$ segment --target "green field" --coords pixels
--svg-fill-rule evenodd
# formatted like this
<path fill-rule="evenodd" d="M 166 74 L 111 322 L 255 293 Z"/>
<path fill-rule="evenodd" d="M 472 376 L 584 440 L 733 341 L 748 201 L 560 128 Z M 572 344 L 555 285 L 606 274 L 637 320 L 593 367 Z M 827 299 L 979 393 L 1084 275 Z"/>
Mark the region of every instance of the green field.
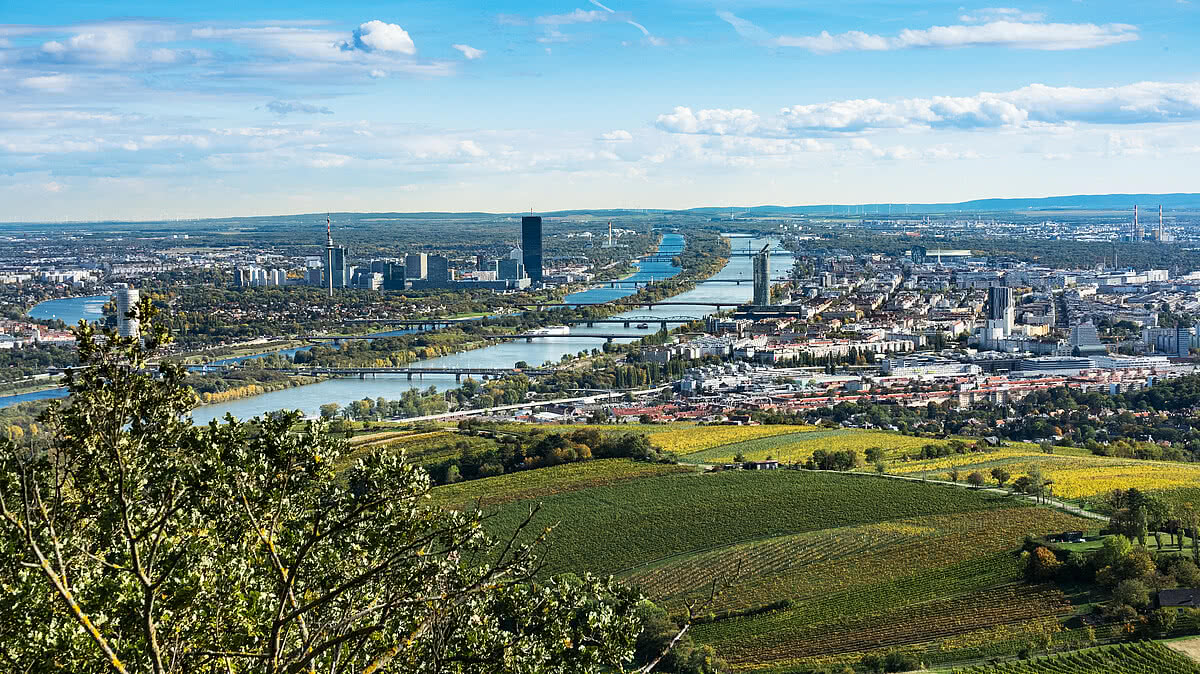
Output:
<path fill-rule="evenodd" d="M 946 486 L 881 479 L 872 476 L 791 471 L 733 471 L 702 473 L 686 468 L 607 460 L 517 473 L 434 489 L 435 502 L 465 505 L 480 497 L 495 504 L 489 526 L 500 532 L 510 530 L 528 514 L 530 498 L 543 502 L 534 529 L 555 525 L 546 554 L 547 572 L 614 573 L 675 614 L 717 581 L 728 589 L 709 606 L 692 632 L 697 641 L 710 644 L 738 669 L 786 668 L 856 661 L 864 655 L 903 647 L 931 662 L 950 662 L 990 654 L 1011 655 L 1036 634 L 1061 631 L 1059 619 L 1071 613 L 1070 602 L 1056 588 L 1021 584 L 1017 551 L 1024 537 L 1081 527 L 1079 519 L 1000 496 Z"/>
<path fill-rule="evenodd" d="M 941 486 L 877 479 L 869 476 L 817 474 L 798 471 L 731 471 L 707 474 L 695 473 L 649 477 L 544 497 L 538 524 L 558 524 L 548 558 L 549 571 L 585 571 L 615 573 L 665 558 L 773 536 L 928 515 L 980 511 L 1012 505 L 1008 498 Z M 513 527 L 527 514 L 528 504 L 515 503 L 499 508 L 493 522 L 500 530 Z M 512 476 L 535 478 L 540 470 Z M 486 480 L 463 484 L 473 486 Z M 495 485 L 505 484 L 499 477 Z"/>
<path fill-rule="evenodd" d="M 1087 674 L 1110 673 L 1167 674 L 1200 674 L 1200 663 L 1157 642 L 1140 642 L 1133 644 L 1122 644 L 1093 648 L 1019 662 L 1012 662 L 990 667 L 978 667 L 954 671 L 964 674 Z"/>
<path fill-rule="evenodd" d="M 529 536 L 554 526 L 545 551 L 545 573 L 584 572 L 615 575 L 678 617 L 717 584 L 724 590 L 703 608 L 689 633 L 739 670 L 786 672 L 805 668 L 858 663 L 865 656 L 900 650 L 932 666 L 1010 658 L 1035 643 L 1064 648 L 1087 646 L 1095 635 L 1077 623 L 1082 600 L 1052 585 L 1029 585 L 1022 580 L 1019 550 L 1025 537 L 1095 527 L 1095 523 L 1003 495 L 936 484 L 885 479 L 870 474 L 782 470 L 702 472 L 694 466 L 651 464 L 611 458 L 524 471 L 434 489 L 433 503 L 459 508 L 482 504 L 491 515 L 486 525 L 498 534 L 510 531 L 528 516 L 532 502 L 541 502 Z M 686 460 L 708 464 L 742 451 L 749 458 L 800 458 L 816 450 L 883 448 L 892 472 L 940 477 L 939 470 L 992 463 L 1017 467 L 1036 461 L 1071 484 L 1072 474 L 1095 468 L 1108 484 L 1122 470 L 1163 482 L 1172 465 L 1141 461 L 1135 466 L 1074 451 L 1045 455 L 1035 446 L 1019 444 L 925 460 L 913 457 L 929 439 L 876 431 L 749 427 L 658 428 L 678 447 L 698 447 Z M 403 439 L 397 445 L 433 454 L 438 443 L 463 437 L 446 431 Z"/>

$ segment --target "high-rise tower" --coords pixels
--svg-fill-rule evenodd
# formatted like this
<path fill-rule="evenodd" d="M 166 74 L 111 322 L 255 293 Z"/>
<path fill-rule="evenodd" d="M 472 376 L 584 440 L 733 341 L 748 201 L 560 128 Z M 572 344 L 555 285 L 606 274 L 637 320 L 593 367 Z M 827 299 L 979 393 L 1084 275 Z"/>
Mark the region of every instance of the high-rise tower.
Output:
<path fill-rule="evenodd" d="M 757 306 L 765 306 L 770 305 L 770 291 L 771 285 L 770 281 L 769 244 L 767 244 L 757 253 L 753 257 L 753 304 Z"/>
<path fill-rule="evenodd" d="M 117 321 L 117 332 L 122 337 L 140 337 L 140 321 L 136 318 L 128 318 L 128 314 L 138 303 L 141 295 L 137 289 L 119 288 L 114 292 L 116 305 Z"/>
<path fill-rule="evenodd" d="M 1002 286 L 991 286 L 988 293 L 989 305 L 988 320 L 1002 321 L 1006 336 L 1012 332 L 1014 325 L 1014 317 L 1013 294 L 1011 288 Z"/>
<path fill-rule="evenodd" d="M 525 271 L 533 284 L 540 284 L 543 279 L 543 255 L 542 220 L 541 216 L 523 216 L 522 221 L 522 237 L 521 246 L 523 253 Z"/>
<path fill-rule="evenodd" d="M 350 285 L 349 272 L 346 262 L 346 248 L 334 245 L 331 233 L 331 221 L 327 215 L 327 242 L 325 264 L 325 282 L 329 295 L 332 296 L 334 288 L 345 288 Z"/>

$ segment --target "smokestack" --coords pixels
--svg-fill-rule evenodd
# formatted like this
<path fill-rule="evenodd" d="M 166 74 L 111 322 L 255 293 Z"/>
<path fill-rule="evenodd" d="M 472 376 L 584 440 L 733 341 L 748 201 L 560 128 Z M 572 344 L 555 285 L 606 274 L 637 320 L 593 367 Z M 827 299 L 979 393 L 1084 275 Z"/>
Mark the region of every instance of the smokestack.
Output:
<path fill-rule="evenodd" d="M 1133 235 L 1130 240 L 1137 240 L 1138 238 L 1139 230 L 1138 207 L 1135 203 L 1134 209 L 1133 228 Z"/>
<path fill-rule="evenodd" d="M 1159 223 L 1158 226 L 1158 234 L 1157 238 L 1159 242 L 1163 241 L 1164 228 L 1163 227 L 1163 216 L 1162 205 L 1160 204 L 1158 208 Z"/>

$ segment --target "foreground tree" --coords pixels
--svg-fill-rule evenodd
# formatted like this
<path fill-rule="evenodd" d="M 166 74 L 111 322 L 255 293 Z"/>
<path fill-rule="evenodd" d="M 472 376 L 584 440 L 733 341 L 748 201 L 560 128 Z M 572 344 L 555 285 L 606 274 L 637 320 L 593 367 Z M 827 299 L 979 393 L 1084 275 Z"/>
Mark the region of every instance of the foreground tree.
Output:
<path fill-rule="evenodd" d="M 47 449 L 0 439 L 0 669 L 12 671 L 131 672 L 590 672 L 629 663 L 638 632 L 637 595 L 608 579 L 578 578 L 538 581 L 538 552 L 549 529 L 529 531 L 536 508 L 519 528 L 497 540 L 488 535 L 480 512 L 453 512 L 429 506 L 430 481 L 423 471 L 383 452 L 335 471 L 345 444 L 326 434 L 323 424 L 284 413 L 249 424 L 232 421 L 197 428 L 185 417 L 196 401 L 180 365 L 150 365 L 149 355 L 170 340 L 148 300 L 137 309 L 146 343 L 77 327 L 81 368 L 68 376 L 71 399 L 52 406 L 42 419 L 54 438 Z"/>

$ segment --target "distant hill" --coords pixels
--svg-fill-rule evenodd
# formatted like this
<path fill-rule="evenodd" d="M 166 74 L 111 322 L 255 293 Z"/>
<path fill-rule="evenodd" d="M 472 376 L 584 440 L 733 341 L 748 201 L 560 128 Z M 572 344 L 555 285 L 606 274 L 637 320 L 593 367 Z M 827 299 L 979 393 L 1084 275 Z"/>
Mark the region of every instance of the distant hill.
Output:
<path fill-rule="evenodd" d="M 992 198 L 950 203 L 908 203 L 830 204 L 795 206 L 764 205 L 749 207 L 708 207 L 691 209 L 687 212 L 717 215 L 739 212 L 743 214 L 832 214 L 846 213 L 848 209 L 859 209 L 863 212 L 887 214 L 890 210 L 892 215 L 908 213 L 988 212 L 1036 210 L 1131 210 L 1135 204 L 1149 211 L 1161 204 L 1166 209 L 1200 208 L 1200 193 L 1172 193 L 1168 194 L 1118 194 L 1057 196 L 1038 198 Z"/>

